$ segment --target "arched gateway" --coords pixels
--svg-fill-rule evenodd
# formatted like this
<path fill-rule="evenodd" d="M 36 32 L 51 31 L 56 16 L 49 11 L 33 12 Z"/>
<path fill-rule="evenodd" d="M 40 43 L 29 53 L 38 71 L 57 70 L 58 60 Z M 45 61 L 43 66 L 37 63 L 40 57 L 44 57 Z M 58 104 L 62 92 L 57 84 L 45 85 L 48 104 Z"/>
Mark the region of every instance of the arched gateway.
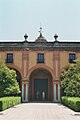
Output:
<path fill-rule="evenodd" d="M 0 60 L 1 60 L 10 68 L 17 70 L 17 79 L 20 84 L 21 90 L 22 103 L 23 102 L 27 102 L 35 100 L 42 101 L 42 100 L 56 102 L 60 102 L 61 93 L 60 80 L 60 75 L 61 71 L 63 68 L 71 63 L 74 63 L 74 61 L 76 58 L 80 58 L 80 42 L 61 42 L 57 40 L 58 36 L 58 35 L 55 34 L 54 36 L 55 40 L 51 42 L 50 42 L 46 39 L 45 38 L 42 33 L 42 28 L 40 28 L 40 33 L 36 40 L 33 42 L 31 42 L 27 40 L 28 36 L 26 33 L 24 36 L 25 40 L 21 42 L 0 42 Z"/>
<path fill-rule="evenodd" d="M 19 85 L 20 91 L 22 87 L 22 81 L 21 83 L 22 77 L 21 73 L 16 66 L 11 65 L 7 65 L 7 67 L 16 71 L 16 76 L 17 74 L 16 78 Z"/>
<path fill-rule="evenodd" d="M 52 76 L 48 70 L 41 68 L 39 68 L 35 70 L 31 73 L 29 80 L 30 78 L 29 89 L 29 100 L 34 101 L 52 101 L 52 96 L 53 98 L 52 94 L 53 96 L 52 91 L 53 91 L 52 88 L 52 82 L 53 84 L 52 80 Z"/>

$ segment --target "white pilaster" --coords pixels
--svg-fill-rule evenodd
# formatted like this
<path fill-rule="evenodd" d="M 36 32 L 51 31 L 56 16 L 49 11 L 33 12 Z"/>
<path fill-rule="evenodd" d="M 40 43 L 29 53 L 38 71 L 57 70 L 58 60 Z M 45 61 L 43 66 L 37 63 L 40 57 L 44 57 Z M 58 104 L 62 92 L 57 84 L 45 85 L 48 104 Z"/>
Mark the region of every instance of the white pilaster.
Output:
<path fill-rule="evenodd" d="M 22 84 L 22 102 L 24 102 L 24 84 Z"/>
<path fill-rule="evenodd" d="M 28 82 L 26 85 L 26 102 L 28 102 Z"/>
<path fill-rule="evenodd" d="M 60 102 L 60 84 L 58 84 L 58 102 Z"/>
<path fill-rule="evenodd" d="M 54 92 L 53 90 L 54 96 L 54 102 L 56 102 L 56 84 L 54 84 Z"/>

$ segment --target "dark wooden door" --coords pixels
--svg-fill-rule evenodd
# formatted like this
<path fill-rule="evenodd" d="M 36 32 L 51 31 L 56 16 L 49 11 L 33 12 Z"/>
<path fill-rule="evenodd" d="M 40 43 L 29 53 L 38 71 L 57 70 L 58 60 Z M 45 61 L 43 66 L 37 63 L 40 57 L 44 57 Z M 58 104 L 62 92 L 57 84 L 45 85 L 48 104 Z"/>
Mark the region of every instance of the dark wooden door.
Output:
<path fill-rule="evenodd" d="M 34 96 L 35 100 L 42 101 L 48 100 L 48 79 L 35 79 L 34 82 Z"/>

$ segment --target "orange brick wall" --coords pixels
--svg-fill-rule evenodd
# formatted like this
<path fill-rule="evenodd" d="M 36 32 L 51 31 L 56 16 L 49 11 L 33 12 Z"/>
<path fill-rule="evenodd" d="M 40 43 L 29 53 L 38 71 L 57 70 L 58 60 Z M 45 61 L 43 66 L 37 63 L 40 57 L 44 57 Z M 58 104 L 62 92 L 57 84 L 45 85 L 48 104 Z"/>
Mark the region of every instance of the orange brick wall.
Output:
<path fill-rule="evenodd" d="M 61 69 L 69 64 L 68 56 L 68 52 L 66 51 L 61 51 L 60 54 L 60 69 Z"/>
<path fill-rule="evenodd" d="M 73 53 L 74 52 L 66 51 L 60 51 L 60 70 L 67 66 L 68 64 L 69 66 L 69 60 L 68 62 L 69 57 L 68 59 L 69 53 Z M 54 63 L 53 59 L 54 61 L 53 51 L 43 51 L 45 55 L 45 64 L 43 65 L 45 65 L 52 69 L 53 70 Z M 21 71 L 22 69 L 22 51 L 14 51 L 12 52 L 14 55 L 14 66 L 17 66 Z M 29 65 L 28 70 L 29 70 L 33 67 L 37 65 L 37 55 L 38 51 L 29 51 L 29 63 L 28 67 Z M 5 51 L 6 52 L 2 51 L 4 52 L 0 52 L 0 61 L 3 61 L 5 63 L 6 58 L 6 54 L 7 52 Z M 80 52 L 77 52 L 76 54 L 77 58 L 80 58 Z M 26 72 L 26 68 L 24 68 L 24 72 Z M 9 50 L 8 52 L 9 53 Z"/>
<path fill-rule="evenodd" d="M 22 68 L 22 52 L 20 51 L 15 51 L 14 54 L 14 64 L 20 68 L 21 70 Z"/>
<path fill-rule="evenodd" d="M 6 59 L 5 61 L 5 52 L 0 52 L 0 61 L 3 61 L 5 64 Z"/>
<path fill-rule="evenodd" d="M 36 52 L 34 51 L 29 51 L 29 69 L 36 65 L 37 61 L 37 59 Z"/>
<path fill-rule="evenodd" d="M 45 64 L 52 69 L 53 69 L 53 63 L 54 65 L 53 58 L 53 52 L 46 52 L 45 57 Z"/>

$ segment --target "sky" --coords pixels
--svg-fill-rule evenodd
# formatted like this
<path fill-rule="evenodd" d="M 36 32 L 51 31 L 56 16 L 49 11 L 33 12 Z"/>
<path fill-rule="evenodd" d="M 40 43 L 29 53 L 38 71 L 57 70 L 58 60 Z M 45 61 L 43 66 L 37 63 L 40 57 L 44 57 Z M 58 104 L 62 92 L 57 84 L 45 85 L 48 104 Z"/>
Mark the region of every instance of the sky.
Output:
<path fill-rule="evenodd" d="M 24 39 L 24 34 L 27 33 L 28 35 L 28 41 L 34 41 L 39 35 L 39 28 L 42 27 L 43 29 L 43 36 L 49 41 L 53 41 L 54 39 L 54 34 L 57 33 L 59 37 L 58 36 L 58 40 L 67 41 L 80 41 L 80 0 L 0 0 L 0 41 L 23 41 Z"/>

